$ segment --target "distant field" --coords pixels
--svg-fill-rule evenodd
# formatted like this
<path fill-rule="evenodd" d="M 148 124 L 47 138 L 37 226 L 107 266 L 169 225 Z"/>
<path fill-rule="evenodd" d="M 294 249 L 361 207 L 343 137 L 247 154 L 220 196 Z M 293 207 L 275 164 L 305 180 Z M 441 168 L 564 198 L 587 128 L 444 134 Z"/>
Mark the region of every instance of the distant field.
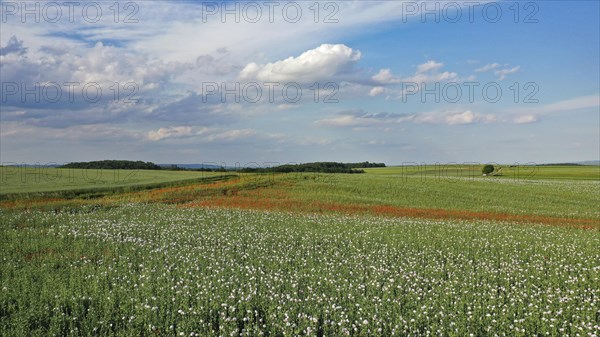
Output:
<path fill-rule="evenodd" d="M 422 179 L 415 177 L 403 179 L 398 177 L 367 175 L 348 176 L 332 175 L 322 175 L 320 179 L 301 181 L 286 188 L 288 194 L 310 202 L 322 202 L 327 201 L 340 205 L 384 205 L 422 209 L 468 210 L 478 212 L 493 212 L 513 214 L 529 214 L 555 216 L 569 218 L 592 218 L 600 220 L 600 210 L 598 206 L 600 199 L 600 181 L 580 181 L 496 180 L 480 178 L 472 179 Z"/>
<path fill-rule="evenodd" d="M 144 192 L 137 193 L 138 197 L 147 202 L 152 198 L 157 202 L 173 201 L 193 207 L 212 207 L 287 210 L 297 212 L 330 212 L 380 214 L 399 216 L 449 217 L 511 220 L 517 217 L 534 221 L 569 224 L 568 219 L 585 219 L 589 225 L 600 227 L 600 181 L 580 180 L 521 180 L 476 178 L 472 179 L 443 179 L 364 174 L 347 175 L 339 174 L 284 174 L 269 176 L 249 176 L 208 187 L 151 194 Z M 542 219 L 538 217 L 552 217 L 553 219 Z"/>
<path fill-rule="evenodd" d="M 20 185 L 13 175 L 12 191 L 24 190 L 32 194 L 45 191 L 79 191 L 87 187 L 89 192 L 111 190 L 122 186 L 126 188 L 114 193 L 97 193 L 91 198 L 70 199 L 69 204 L 105 204 L 118 205 L 125 202 L 161 203 L 178 204 L 191 207 L 215 207 L 278 210 L 301 212 L 330 212 L 442 218 L 526 220 L 530 222 L 571 223 L 566 219 L 579 219 L 587 226 L 600 226 L 600 181 L 589 179 L 591 175 L 583 175 L 589 168 L 585 167 L 579 172 L 581 179 L 511 179 L 507 177 L 466 177 L 419 174 L 401 174 L 402 168 L 369 169 L 367 174 L 329 174 L 311 173 L 225 175 L 217 173 L 154 171 L 141 171 L 122 182 L 112 180 L 114 172 L 103 171 L 102 176 L 105 180 L 90 181 L 80 178 L 79 183 L 62 184 L 51 182 Z M 62 202 L 60 193 L 50 200 L 28 197 L 27 202 L 15 200 L 8 207 L 30 207 L 40 204 L 51 207 Z M 551 168 L 546 173 L 561 169 L 569 171 L 575 168 Z M 81 176 L 85 170 L 74 170 L 74 174 Z"/>
<path fill-rule="evenodd" d="M 145 170 L 116 170 L 74 169 L 44 168 L 40 169 L 34 168 L 0 167 L 0 195 L 19 193 L 32 193 L 75 190 L 106 189 L 144 185 L 149 185 L 182 181 L 192 180 L 221 175 L 223 173 L 179 171 Z"/>
<path fill-rule="evenodd" d="M 37 193 L 63 191 L 86 190 L 119 188 L 146 185 L 150 187 L 159 184 L 188 181 L 192 182 L 199 179 L 221 176 L 225 173 L 184 171 L 121 170 L 68 169 L 48 168 L 38 169 L 34 168 L 0 167 L 0 195 L 19 193 Z M 437 186 L 444 182 L 455 183 L 459 180 L 481 181 L 481 179 L 492 180 L 511 180 L 515 181 L 547 179 L 552 180 L 595 180 L 600 181 L 600 166 L 552 166 L 530 167 L 503 167 L 503 176 L 491 177 L 481 177 L 481 166 L 449 165 L 430 165 L 428 166 L 416 166 L 376 168 L 365 168 L 368 176 L 393 176 L 405 180 L 409 178 L 413 182 L 420 179 L 428 182 L 433 178 L 438 181 Z M 361 184 L 369 184 L 369 178 L 358 178 Z M 348 181 L 352 181 L 358 177 L 340 176 Z M 363 195 L 377 197 L 372 191 Z M 326 176 L 322 174 L 308 174 L 309 176 Z M 378 182 L 373 180 L 374 188 L 378 188 Z M 395 179 L 390 181 L 391 185 L 397 183 Z M 251 174 L 242 174 L 241 176 L 254 176 Z M 336 190 L 337 184 L 330 187 Z M 385 198 L 386 193 L 380 195 Z"/>
<path fill-rule="evenodd" d="M 587 180 L 600 180 L 600 166 L 529 166 L 525 165 L 512 167 L 509 165 L 494 166 L 502 167 L 502 175 L 492 178 L 505 179 L 564 179 Z M 441 165 L 399 166 L 393 166 L 382 168 L 368 168 L 364 169 L 368 174 L 385 175 L 404 175 L 408 176 L 449 178 L 456 177 L 468 178 L 477 177 L 482 177 L 481 169 L 483 165 Z"/>

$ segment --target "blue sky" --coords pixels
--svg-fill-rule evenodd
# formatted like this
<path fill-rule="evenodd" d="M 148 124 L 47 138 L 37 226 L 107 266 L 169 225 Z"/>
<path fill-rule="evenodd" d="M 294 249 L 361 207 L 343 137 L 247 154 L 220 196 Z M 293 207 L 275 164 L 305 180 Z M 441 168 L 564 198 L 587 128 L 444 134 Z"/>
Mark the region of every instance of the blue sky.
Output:
<path fill-rule="evenodd" d="M 0 160 L 4 163 L 54 163 L 107 159 L 131 159 L 167 163 L 225 163 L 229 165 L 323 161 L 376 161 L 390 164 L 472 162 L 537 163 L 591 160 L 600 158 L 600 134 L 599 1 L 480 2 L 476 7 L 472 2 L 356 1 L 320 2 L 318 15 L 313 2 L 276 2 L 271 19 L 265 2 L 120 2 L 118 15 L 112 2 L 95 2 L 92 8 L 75 8 L 71 17 L 64 3 L 39 2 L 39 23 L 32 14 L 23 16 L 21 2 L 2 1 L 0 40 L 1 109 Z M 222 89 L 236 89 L 240 89 L 223 95 Z M 262 16 L 257 16 L 255 4 L 262 10 Z M 300 89 L 303 96 L 292 99 Z M 223 8 L 231 11 L 222 18 Z M 303 14 L 294 18 L 297 9 Z"/>

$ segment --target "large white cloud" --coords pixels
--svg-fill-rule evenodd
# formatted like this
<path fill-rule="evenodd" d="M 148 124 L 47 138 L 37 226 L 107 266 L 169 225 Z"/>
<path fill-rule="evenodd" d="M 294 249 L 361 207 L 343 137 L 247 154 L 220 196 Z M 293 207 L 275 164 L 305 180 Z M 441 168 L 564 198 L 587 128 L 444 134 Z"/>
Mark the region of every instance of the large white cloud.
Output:
<path fill-rule="evenodd" d="M 338 76 L 348 72 L 352 67 L 361 57 L 361 53 L 343 44 L 324 44 L 314 49 L 309 50 L 296 57 L 290 57 L 286 59 L 262 65 L 253 62 L 246 65 L 240 74 L 240 78 L 244 80 L 257 80 L 263 82 L 288 82 L 311 83 L 316 81 L 333 80 Z"/>

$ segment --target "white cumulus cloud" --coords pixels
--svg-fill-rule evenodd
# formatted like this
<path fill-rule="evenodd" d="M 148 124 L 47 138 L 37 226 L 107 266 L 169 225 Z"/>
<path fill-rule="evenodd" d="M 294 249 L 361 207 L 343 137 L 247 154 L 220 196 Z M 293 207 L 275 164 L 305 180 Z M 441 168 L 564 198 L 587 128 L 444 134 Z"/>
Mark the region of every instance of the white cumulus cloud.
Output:
<path fill-rule="evenodd" d="M 309 83 L 326 79 L 330 80 L 338 75 L 345 73 L 361 58 L 361 53 L 343 44 L 324 44 L 314 49 L 309 50 L 296 57 L 290 57 L 286 59 L 262 65 L 253 62 L 246 65 L 240 73 L 240 78 L 244 80 L 258 80 L 264 82 L 292 82 Z"/>

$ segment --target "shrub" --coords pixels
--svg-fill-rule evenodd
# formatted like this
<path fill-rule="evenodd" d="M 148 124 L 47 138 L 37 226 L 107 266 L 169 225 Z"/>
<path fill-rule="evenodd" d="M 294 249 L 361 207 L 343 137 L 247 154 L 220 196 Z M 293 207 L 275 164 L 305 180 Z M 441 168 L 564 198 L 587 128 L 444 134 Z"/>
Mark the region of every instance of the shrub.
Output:
<path fill-rule="evenodd" d="M 482 170 L 482 173 L 487 175 L 488 174 L 492 173 L 494 170 L 494 166 L 490 164 L 488 164 L 484 166 Z"/>

